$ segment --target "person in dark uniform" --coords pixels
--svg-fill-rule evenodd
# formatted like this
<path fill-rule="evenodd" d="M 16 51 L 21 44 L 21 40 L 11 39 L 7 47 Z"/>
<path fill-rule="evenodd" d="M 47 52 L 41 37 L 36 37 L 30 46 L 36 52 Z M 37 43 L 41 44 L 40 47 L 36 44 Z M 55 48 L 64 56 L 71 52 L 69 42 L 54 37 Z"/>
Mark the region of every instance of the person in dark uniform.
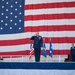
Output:
<path fill-rule="evenodd" d="M 38 62 L 40 61 L 40 55 L 41 47 L 43 46 L 43 42 L 42 38 L 39 34 L 39 32 L 36 32 L 36 34 L 30 38 L 31 42 L 33 39 L 34 41 L 33 47 L 34 49 L 35 61 Z"/>
<path fill-rule="evenodd" d="M 72 44 L 71 51 L 71 55 L 72 61 L 75 61 L 75 48 L 74 44 Z"/>

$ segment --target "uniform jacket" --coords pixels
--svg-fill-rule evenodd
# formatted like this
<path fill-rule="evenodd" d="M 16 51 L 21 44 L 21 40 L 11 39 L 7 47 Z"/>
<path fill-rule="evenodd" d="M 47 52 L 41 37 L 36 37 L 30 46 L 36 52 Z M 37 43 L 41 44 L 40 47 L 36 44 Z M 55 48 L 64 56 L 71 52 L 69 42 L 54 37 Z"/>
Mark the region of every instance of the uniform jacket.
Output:
<path fill-rule="evenodd" d="M 43 41 L 41 36 L 33 36 L 29 39 L 34 40 L 33 48 L 39 48 L 43 46 Z"/>

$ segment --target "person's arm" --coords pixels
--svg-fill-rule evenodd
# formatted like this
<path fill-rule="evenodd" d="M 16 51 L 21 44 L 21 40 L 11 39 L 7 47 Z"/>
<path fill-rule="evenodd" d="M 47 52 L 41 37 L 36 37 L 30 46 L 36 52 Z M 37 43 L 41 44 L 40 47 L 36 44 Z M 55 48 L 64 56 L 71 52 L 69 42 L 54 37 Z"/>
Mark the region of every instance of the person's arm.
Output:
<path fill-rule="evenodd" d="M 36 35 L 35 33 L 34 36 L 31 37 L 30 40 L 34 40 L 34 39 Z"/>
<path fill-rule="evenodd" d="M 70 54 L 72 54 L 72 46 L 70 49 Z"/>
<path fill-rule="evenodd" d="M 30 39 L 30 40 L 34 40 L 35 35 L 34 37 L 33 35 Z"/>
<path fill-rule="evenodd" d="M 41 36 L 41 47 L 43 47 L 43 40 Z"/>

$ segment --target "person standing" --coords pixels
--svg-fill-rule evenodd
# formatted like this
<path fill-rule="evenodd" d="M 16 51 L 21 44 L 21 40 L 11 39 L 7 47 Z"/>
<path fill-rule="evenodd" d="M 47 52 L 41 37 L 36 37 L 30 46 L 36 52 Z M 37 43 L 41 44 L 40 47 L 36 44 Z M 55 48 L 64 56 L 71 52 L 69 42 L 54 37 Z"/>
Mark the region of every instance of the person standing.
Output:
<path fill-rule="evenodd" d="M 71 55 L 72 61 L 74 61 L 75 63 L 75 47 L 73 42 L 71 49 Z"/>
<path fill-rule="evenodd" d="M 31 40 L 34 40 L 34 44 L 33 45 L 35 58 L 35 62 L 39 62 L 40 60 L 40 54 L 41 48 L 43 45 L 42 35 L 41 37 L 39 34 L 39 32 L 36 32 L 35 35 L 30 38 L 31 42 L 33 41 Z"/>

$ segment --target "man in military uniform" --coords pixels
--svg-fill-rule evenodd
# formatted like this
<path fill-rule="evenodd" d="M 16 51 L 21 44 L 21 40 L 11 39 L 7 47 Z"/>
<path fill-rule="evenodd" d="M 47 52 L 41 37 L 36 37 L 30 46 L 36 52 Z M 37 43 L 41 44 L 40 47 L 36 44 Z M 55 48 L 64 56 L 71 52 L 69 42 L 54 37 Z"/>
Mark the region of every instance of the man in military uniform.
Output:
<path fill-rule="evenodd" d="M 75 48 L 74 44 L 72 44 L 71 51 L 71 55 L 72 61 L 74 61 L 75 63 Z"/>
<path fill-rule="evenodd" d="M 43 41 L 41 36 L 39 36 L 39 32 L 35 32 L 37 33 L 29 39 L 32 41 L 33 39 L 34 41 L 33 47 L 34 49 L 35 61 L 38 62 L 40 61 L 40 54 L 41 48 L 43 45 Z"/>

